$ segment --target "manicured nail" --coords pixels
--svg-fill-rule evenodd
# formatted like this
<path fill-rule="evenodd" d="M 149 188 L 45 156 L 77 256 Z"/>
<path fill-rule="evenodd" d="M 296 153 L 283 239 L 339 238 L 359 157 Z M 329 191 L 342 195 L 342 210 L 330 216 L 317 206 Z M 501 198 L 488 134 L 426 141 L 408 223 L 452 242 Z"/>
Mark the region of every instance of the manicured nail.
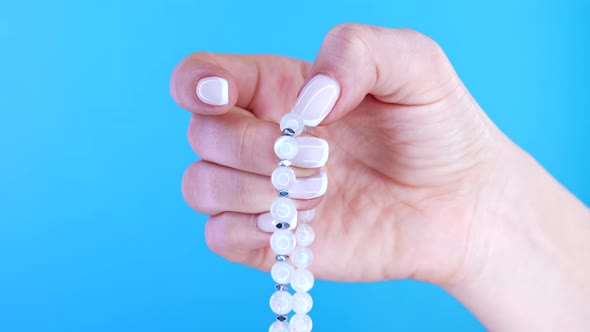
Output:
<path fill-rule="evenodd" d="M 276 225 L 276 220 L 275 220 L 270 212 L 265 213 L 261 214 L 257 217 L 257 228 L 264 232 L 272 233 L 273 232 L 277 230 Z M 297 227 L 297 217 L 296 217 L 288 223 L 290 224 L 289 230 L 291 230 Z"/>
<path fill-rule="evenodd" d="M 337 81 L 326 75 L 322 74 L 318 74 L 311 79 L 306 85 L 301 92 L 294 107 L 293 106 L 292 112 L 299 114 L 303 119 L 305 126 L 315 126 L 319 125 L 332 109 L 338 98 L 340 93 L 340 87 Z"/>
<path fill-rule="evenodd" d="M 314 137 L 304 136 L 295 137 L 298 147 L 298 151 L 295 157 L 291 159 L 292 165 L 304 168 L 318 168 L 324 166 L 328 159 L 329 153 L 329 146 L 326 140 Z"/>
<path fill-rule="evenodd" d="M 216 106 L 228 104 L 228 84 L 227 80 L 220 77 L 206 77 L 199 80 L 196 88 L 196 92 L 198 97 L 203 103 Z"/>
<path fill-rule="evenodd" d="M 323 171 L 320 171 L 314 175 L 310 177 L 304 178 L 300 178 L 295 181 L 289 190 L 289 197 L 296 199 L 310 199 L 322 196 L 326 193 L 328 182 L 327 174 Z"/>

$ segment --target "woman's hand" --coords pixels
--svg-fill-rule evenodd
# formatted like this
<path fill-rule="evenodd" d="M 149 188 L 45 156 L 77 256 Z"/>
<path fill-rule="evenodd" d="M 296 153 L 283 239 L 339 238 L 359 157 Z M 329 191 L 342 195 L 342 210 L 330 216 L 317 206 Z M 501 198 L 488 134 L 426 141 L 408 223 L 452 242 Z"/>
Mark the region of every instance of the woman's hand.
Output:
<path fill-rule="evenodd" d="M 310 133 L 330 143 L 330 158 L 323 169 L 328 173 L 329 187 L 324 197 L 297 201 L 298 209 L 318 208 L 313 224 L 317 239 L 312 247 L 316 259 L 310 268 L 318 278 L 348 281 L 367 281 L 403 278 L 411 278 L 432 282 L 447 288 L 465 302 L 478 297 L 468 289 L 502 269 L 512 269 L 512 250 L 527 251 L 519 245 L 503 245 L 526 238 L 538 215 L 547 215 L 541 206 L 537 212 L 512 212 L 512 208 L 528 210 L 538 192 L 533 185 L 539 181 L 546 183 L 542 190 L 554 191 L 575 216 L 588 217 L 588 209 L 571 197 L 495 127 L 466 90 L 441 49 L 433 40 L 413 31 L 344 24 L 328 32 L 315 63 L 274 56 L 246 56 L 200 53 L 189 56 L 178 65 L 172 76 L 171 93 L 180 106 L 194 112 L 189 129 L 189 141 L 202 160 L 189 167 L 183 181 L 183 193 L 188 203 L 199 212 L 211 215 L 206 228 L 207 243 L 212 250 L 228 259 L 268 271 L 276 259 L 269 247 L 270 234 L 256 228 L 257 215 L 267 212 L 276 195 L 269 178 L 279 159 L 273 154 L 273 144 L 280 134 L 278 122 L 292 107 L 308 107 L 321 124 Z M 325 87 L 336 95 L 309 100 L 309 92 L 297 98 L 302 86 L 310 81 Z M 226 81 L 228 94 L 223 93 L 223 80 L 214 81 L 200 97 L 194 92 L 201 79 L 218 76 Z M 309 176 L 318 170 L 297 169 L 298 176 Z M 330 106 L 337 100 L 329 114 L 321 111 Z M 481 295 L 481 301 L 493 301 Z"/>

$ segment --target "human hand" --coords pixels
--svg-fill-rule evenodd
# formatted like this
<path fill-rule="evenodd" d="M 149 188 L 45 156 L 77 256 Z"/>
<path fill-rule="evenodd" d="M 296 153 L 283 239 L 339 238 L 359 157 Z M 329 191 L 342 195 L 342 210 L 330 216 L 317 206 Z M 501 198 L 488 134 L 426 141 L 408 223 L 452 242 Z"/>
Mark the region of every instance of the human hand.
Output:
<path fill-rule="evenodd" d="M 271 146 L 280 133 L 277 123 L 293 106 L 297 95 L 306 78 L 319 74 L 329 74 L 341 88 L 341 94 L 332 112 L 313 133 L 330 143 L 330 158 L 324 168 L 329 175 L 330 185 L 324 199 L 298 202 L 300 207 L 311 208 L 318 204 L 316 220 L 313 225 L 317 235 L 313 248 L 315 259 L 311 269 L 317 277 L 336 280 L 363 281 L 410 277 L 439 283 L 447 283 L 462 275 L 474 223 L 485 222 L 487 206 L 481 202 L 482 197 L 496 194 L 488 181 L 499 158 L 505 141 L 463 86 L 440 47 L 429 38 L 410 30 L 395 30 L 357 25 L 340 25 L 327 35 L 315 64 L 275 56 L 240 56 L 203 53 L 190 56 L 177 67 L 172 78 L 172 94 L 180 105 L 194 112 L 189 131 L 191 145 L 203 160 L 195 163 L 188 170 L 183 181 L 183 192 L 188 203 L 198 211 L 212 215 L 207 224 L 207 242 L 212 250 L 232 260 L 268 271 L 275 259 L 268 246 L 268 235 L 256 230 L 254 221 L 257 214 L 267 211 L 276 194 L 268 177 L 278 162 Z M 212 106 L 201 102 L 194 93 L 198 80 L 204 77 L 221 77 L 229 81 L 229 101 L 226 105 Z M 310 175 L 309 171 L 300 169 L 297 175 Z"/>

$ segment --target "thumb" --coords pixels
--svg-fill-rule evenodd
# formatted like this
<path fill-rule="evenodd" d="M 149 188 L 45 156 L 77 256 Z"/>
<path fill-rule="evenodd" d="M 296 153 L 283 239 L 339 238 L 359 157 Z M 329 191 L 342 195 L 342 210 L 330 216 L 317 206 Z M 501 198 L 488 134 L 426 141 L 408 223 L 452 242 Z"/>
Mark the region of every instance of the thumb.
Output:
<path fill-rule="evenodd" d="M 321 123 L 327 124 L 341 118 L 360 104 L 369 93 L 380 102 L 407 105 L 423 105 L 442 100 L 462 85 L 441 48 L 431 39 L 415 31 L 404 29 L 392 29 L 356 24 L 342 24 L 333 28 L 325 38 L 307 81 L 299 95 L 293 111 L 301 116 L 306 126 L 316 126 Z"/>

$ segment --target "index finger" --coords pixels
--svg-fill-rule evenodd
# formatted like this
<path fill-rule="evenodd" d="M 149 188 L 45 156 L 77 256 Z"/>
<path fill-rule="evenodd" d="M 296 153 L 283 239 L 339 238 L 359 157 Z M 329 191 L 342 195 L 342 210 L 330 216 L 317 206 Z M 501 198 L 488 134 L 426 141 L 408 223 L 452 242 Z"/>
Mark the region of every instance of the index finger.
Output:
<path fill-rule="evenodd" d="M 311 63 L 286 57 L 267 55 L 240 55 L 199 52 L 191 55 L 182 60 L 173 71 L 170 84 L 171 95 L 178 105 L 192 112 L 207 115 L 221 114 L 227 112 L 234 106 L 249 110 L 262 119 L 275 122 L 294 105 L 298 93 L 311 67 Z"/>

